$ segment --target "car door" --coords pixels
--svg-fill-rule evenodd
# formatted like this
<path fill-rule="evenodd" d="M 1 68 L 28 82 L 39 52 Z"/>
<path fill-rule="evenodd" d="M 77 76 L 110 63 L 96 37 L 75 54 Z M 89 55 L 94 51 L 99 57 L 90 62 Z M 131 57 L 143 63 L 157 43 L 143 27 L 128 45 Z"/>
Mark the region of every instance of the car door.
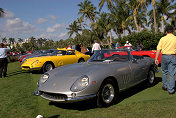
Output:
<path fill-rule="evenodd" d="M 66 55 L 63 56 L 63 64 L 65 65 L 69 64 L 78 63 L 78 58 L 75 54 L 75 50 L 67 50 Z"/>
<path fill-rule="evenodd" d="M 147 68 L 146 63 L 144 59 L 144 57 L 136 55 L 133 55 L 133 59 L 131 60 L 129 64 L 132 72 L 131 74 L 133 74 L 130 76 L 134 77 L 132 82 L 132 86 L 134 84 L 136 84 L 144 80 L 147 76 L 146 70 Z"/>
<path fill-rule="evenodd" d="M 119 85 L 119 88 L 123 90 L 124 89 L 129 88 L 131 85 L 132 79 L 133 79 L 131 75 L 131 69 L 128 62 L 125 63 L 123 62 L 121 67 L 118 69 L 117 68 L 117 73 L 116 71 Z"/>

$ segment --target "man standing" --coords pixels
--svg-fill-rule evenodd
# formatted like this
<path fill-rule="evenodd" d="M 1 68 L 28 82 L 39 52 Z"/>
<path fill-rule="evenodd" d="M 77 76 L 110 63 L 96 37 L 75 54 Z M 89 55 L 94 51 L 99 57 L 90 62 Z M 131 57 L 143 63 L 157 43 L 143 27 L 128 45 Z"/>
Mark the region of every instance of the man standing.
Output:
<path fill-rule="evenodd" d="M 129 41 L 126 41 L 126 44 L 123 46 L 132 46 L 131 42 L 130 44 Z"/>
<path fill-rule="evenodd" d="M 96 53 L 97 50 L 101 50 L 100 44 L 96 42 L 98 41 L 95 40 L 92 48 L 92 53 Z"/>
<path fill-rule="evenodd" d="M 81 52 L 81 45 L 78 43 L 76 46 L 76 50 L 80 52 Z"/>
<path fill-rule="evenodd" d="M 3 72 L 3 76 L 6 77 L 7 73 L 7 66 L 8 62 L 7 57 L 7 51 L 11 49 L 9 47 L 5 48 L 4 44 L 2 42 L 0 45 L 0 78 L 2 78 L 2 74 Z"/>
<path fill-rule="evenodd" d="M 119 42 L 117 41 L 115 48 L 116 49 L 120 48 L 119 47 Z"/>
<path fill-rule="evenodd" d="M 155 58 L 155 64 L 157 65 L 159 64 L 158 59 L 159 54 L 160 52 L 162 53 L 161 62 L 162 81 L 163 82 L 162 87 L 162 89 L 169 92 L 169 94 L 174 94 L 175 92 L 175 81 L 176 65 L 176 36 L 173 35 L 173 32 L 174 30 L 172 26 L 168 26 L 167 25 L 166 30 L 167 35 L 161 38 L 158 44 L 157 49 L 156 55 Z M 167 74 L 169 71 L 169 79 L 167 82 Z"/>

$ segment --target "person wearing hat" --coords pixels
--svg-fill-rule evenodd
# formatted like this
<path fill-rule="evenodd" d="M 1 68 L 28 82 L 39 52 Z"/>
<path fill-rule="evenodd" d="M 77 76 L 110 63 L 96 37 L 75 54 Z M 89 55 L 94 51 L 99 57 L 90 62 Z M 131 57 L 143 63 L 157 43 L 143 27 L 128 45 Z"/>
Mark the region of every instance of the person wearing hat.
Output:
<path fill-rule="evenodd" d="M 126 41 L 126 44 L 123 46 L 132 46 L 131 42 L 130 44 L 129 41 Z"/>
<path fill-rule="evenodd" d="M 11 50 L 10 49 L 7 45 L 7 49 L 6 47 L 2 42 L 0 45 L 0 78 L 2 78 L 2 74 L 3 72 L 3 76 L 6 77 L 7 73 L 7 67 L 8 63 L 7 56 L 7 51 Z"/>

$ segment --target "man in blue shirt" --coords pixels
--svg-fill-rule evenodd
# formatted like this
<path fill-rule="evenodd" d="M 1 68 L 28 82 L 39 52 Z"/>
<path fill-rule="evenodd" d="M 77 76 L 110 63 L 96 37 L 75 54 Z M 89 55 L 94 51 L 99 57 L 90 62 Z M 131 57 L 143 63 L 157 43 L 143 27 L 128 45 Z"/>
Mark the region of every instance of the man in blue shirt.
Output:
<path fill-rule="evenodd" d="M 117 41 L 116 45 L 116 49 L 120 48 L 119 47 L 119 42 Z"/>
<path fill-rule="evenodd" d="M 8 47 L 6 48 L 4 44 L 2 42 L 0 45 L 0 78 L 2 78 L 2 72 L 5 78 L 7 74 L 7 66 L 8 62 L 7 57 L 7 51 L 11 49 Z"/>

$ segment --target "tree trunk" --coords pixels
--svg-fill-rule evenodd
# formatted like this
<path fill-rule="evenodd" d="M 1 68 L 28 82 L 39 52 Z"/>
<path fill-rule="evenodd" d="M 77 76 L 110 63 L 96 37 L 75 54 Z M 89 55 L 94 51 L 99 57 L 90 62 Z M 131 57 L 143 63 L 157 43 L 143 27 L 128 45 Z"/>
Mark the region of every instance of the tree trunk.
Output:
<path fill-rule="evenodd" d="M 107 33 L 104 33 L 105 37 L 105 39 L 106 39 L 109 46 L 111 49 L 110 45 L 107 35 Z"/>
<path fill-rule="evenodd" d="M 156 17 L 155 4 L 155 0 L 153 0 L 153 6 L 152 4 L 153 8 L 153 12 L 154 22 L 155 32 L 156 34 L 158 29 L 157 26 L 156 21 Z"/>
<path fill-rule="evenodd" d="M 110 29 L 110 45 L 112 42 L 112 33 Z"/>
<path fill-rule="evenodd" d="M 141 32 L 141 25 L 139 25 L 139 32 Z"/>
<path fill-rule="evenodd" d="M 140 33 L 139 28 L 137 21 L 136 14 L 137 16 L 137 12 L 136 9 L 133 13 L 133 14 L 135 25 L 136 26 L 138 33 L 139 31 Z"/>
<path fill-rule="evenodd" d="M 162 27 L 162 31 L 164 34 L 164 16 L 161 17 Z"/>
<path fill-rule="evenodd" d="M 123 38 L 125 35 L 125 22 L 122 21 L 122 25 L 121 23 L 122 27 L 121 25 L 123 32 Z"/>
<path fill-rule="evenodd" d="M 123 38 L 125 35 L 125 28 L 123 28 Z"/>

